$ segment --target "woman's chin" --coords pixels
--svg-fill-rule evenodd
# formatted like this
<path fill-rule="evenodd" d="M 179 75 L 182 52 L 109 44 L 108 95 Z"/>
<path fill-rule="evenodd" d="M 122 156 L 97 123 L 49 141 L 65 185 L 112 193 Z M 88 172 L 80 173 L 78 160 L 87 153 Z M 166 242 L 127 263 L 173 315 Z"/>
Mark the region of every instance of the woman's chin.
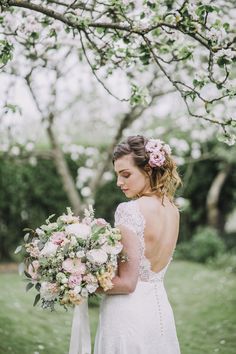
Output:
<path fill-rule="evenodd" d="M 136 195 L 133 193 L 129 190 L 126 190 L 128 191 L 123 191 L 126 197 L 128 198 L 132 198 Z"/>

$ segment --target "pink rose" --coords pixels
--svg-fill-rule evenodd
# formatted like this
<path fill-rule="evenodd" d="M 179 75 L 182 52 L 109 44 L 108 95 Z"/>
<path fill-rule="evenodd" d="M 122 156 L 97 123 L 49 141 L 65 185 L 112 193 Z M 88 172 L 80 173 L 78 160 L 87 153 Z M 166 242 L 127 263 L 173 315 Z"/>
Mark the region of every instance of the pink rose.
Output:
<path fill-rule="evenodd" d="M 81 275 L 79 274 L 75 275 L 70 275 L 69 278 L 68 284 L 70 288 L 75 288 L 75 286 L 79 285 L 81 283 L 82 279 Z"/>
<path fill-rule="evenodd" d="M 57 245 L 61 245 L 64 240 L 66 236 L 63 232 L 56 232 L 52 234 L 51 239 L 52 242 Z"/>
<path fill-rule="evenodd" d="M 101 226 L 106 226 L 107 224 L 106 220 L 102 218 L 98 218 L 97 220 L 96 218 L 96 225 Z"/>
<path fill-rule="evenodd" d="M 33 263 L 29 265 L 27 271 L 29 273 L 33 280 L 37 280 L 38 278 L 38 269 L 40 266 L 39 261 L 35 260 L 32 262 Z"/>
<path fill-rule="evenodd" d="M 86 269 L 85 265 L 83 264 L 79 258 L 72 258 L 74 259 L 67 258 L 67 259 L 63 261 L 62 266 L 63 269 L 69 273 L 73 274 L 74 275 L 80 275 L 85 273 Z"/>
<path fill-rule="evenodd" d="M 39 240 L 35 240 L 30 243 L 28 245 L 27 243 L 26 250 L 29 254 L 30 252 L 30 256 L 33 257 L 38 258 L 40 254 L 40 251 L 38 247 Z"/>
<path fill-rule="evenodd" d="M 83 278 L 83 280 L 87 282 L 88 283 L 95 283 L 97 280 L 95 276 L 90 273 L 86 274 Z"/>
<path fill-rule="evenodd" d="M 163 153 L 159 152 L 155 152 L 154 150 L 154 152 L 150 154 L 149 164 L 151 167 L 155 167 L 157 166 L 159 167 L 163 165 L 165 161 L 165 157 Z"/>
<path fill-rule="evenodd" d="M 161 150 L 163 142 L 161 140 L 157 139 L 149 139 L 149 140 L 145 146 L 145 150 L 148 152 L 153 152 L 155 149 L 159 151 Z"/>

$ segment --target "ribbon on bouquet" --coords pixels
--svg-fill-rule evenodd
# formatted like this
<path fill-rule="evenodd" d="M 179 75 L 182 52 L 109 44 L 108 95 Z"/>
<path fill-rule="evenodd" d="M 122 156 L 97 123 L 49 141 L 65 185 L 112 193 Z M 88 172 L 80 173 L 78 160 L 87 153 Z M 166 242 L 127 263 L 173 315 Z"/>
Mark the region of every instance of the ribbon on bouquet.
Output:
<path fill-rule="evenodd" d="M 91 354 L 91 345 L 90 328 L 89 321 L 88 306 L 88 302 L 87 300 L 80 304 L 81 305 L 76 305 L 74 309 L 71 334 L 70 343 L 69 354 Z"/>

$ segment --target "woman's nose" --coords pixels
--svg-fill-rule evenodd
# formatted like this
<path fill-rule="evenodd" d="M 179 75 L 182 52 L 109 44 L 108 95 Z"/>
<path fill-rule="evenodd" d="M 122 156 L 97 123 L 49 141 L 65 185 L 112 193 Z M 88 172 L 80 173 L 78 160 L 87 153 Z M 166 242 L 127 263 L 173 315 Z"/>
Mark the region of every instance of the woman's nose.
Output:
<path fill-rule="evenodd" d="M 123 184 L 120 178 L 118 176 L 117 181 L 117 186 L 119 187 Z"/>

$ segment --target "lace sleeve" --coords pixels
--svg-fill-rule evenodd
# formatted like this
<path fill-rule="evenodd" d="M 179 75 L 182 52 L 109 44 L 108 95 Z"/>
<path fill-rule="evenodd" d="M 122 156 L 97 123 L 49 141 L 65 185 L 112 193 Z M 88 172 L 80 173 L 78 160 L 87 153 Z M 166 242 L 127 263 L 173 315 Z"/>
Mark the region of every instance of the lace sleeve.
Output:
<path fill-rule="evenodd" d="M 117 227 L 119 225 L 123 225 L 130 229 L 132 231 L 136 233 L 137 231 L 133 222 L 134 214 L 128 202 L 124 202 L 119 204 L 115 212 L 115 227 Z"/>

